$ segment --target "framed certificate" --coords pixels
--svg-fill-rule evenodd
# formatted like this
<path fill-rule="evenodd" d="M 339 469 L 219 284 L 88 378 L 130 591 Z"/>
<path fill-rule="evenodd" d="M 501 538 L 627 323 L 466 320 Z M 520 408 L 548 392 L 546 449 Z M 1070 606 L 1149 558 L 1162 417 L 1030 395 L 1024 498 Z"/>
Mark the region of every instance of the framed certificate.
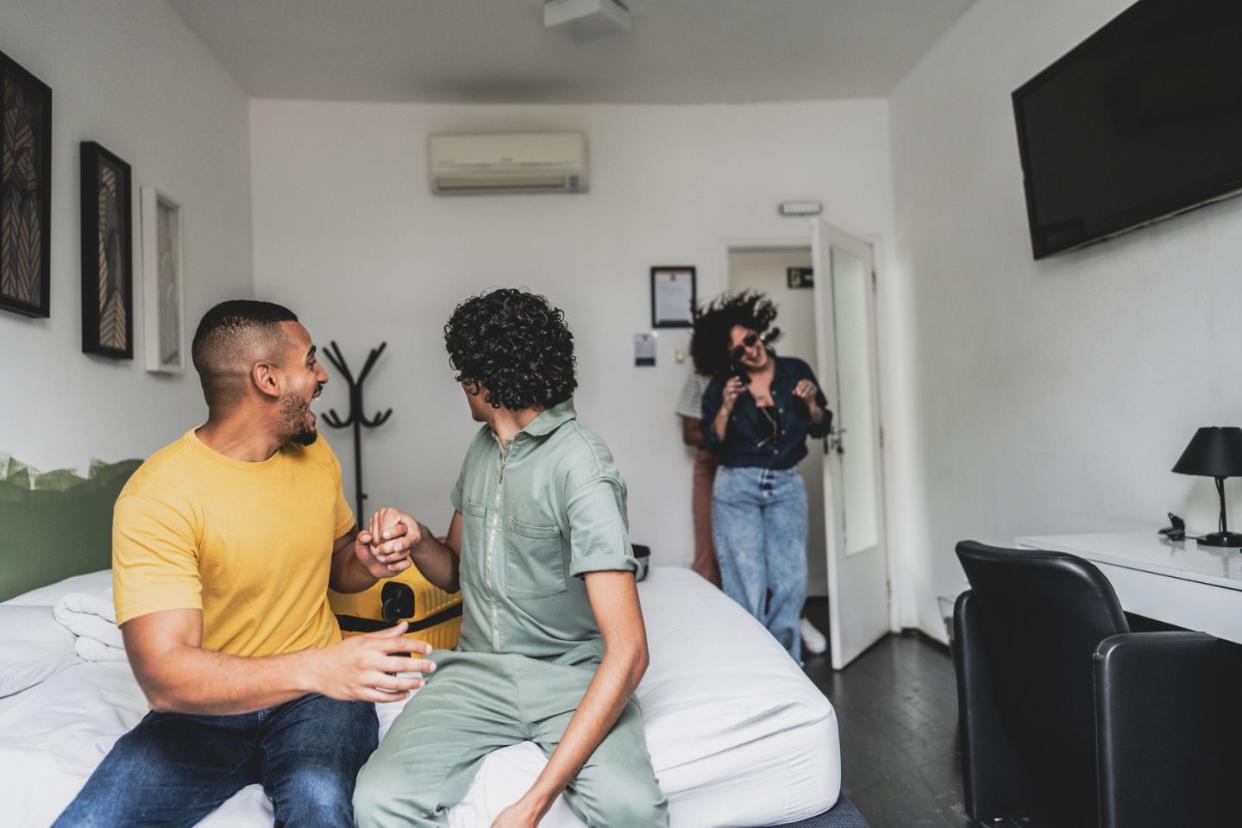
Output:
<path fill-rule="evenodd" d="M 692 266 L 660 266 L 651 268 L 651 288 L 652 328 L 693 328 L 696 297 L 696 269 Z"/>

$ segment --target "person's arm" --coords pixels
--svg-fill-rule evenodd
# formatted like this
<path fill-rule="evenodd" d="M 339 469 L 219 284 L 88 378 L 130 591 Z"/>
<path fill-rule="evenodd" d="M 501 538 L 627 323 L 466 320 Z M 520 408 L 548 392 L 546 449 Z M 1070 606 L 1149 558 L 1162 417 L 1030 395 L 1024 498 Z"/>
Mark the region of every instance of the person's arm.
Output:
<path fill-rule="evenodd" d="M 396 700 L 422 684 L 418 679 L 395 679 L 390 673 L 423 671 L 432 667 L 430 662 L 404 657 L 411 653 L 424 654 L 430 650 L 425 642 L 404 638 L 405 625 L 344 641 L 322 649 L 265 657 L 239 657 L 203 649 L 202 587 L 197 546 L 201 528 L 195 524 L 194 512 L 174 495 L 153 496 L 140 492 L 123 492 L 114 506 L 113 537 L 113 577 L 115 608 L 129 662 L 153 710 L 203 714 L 237 714 L 271 706 L 314 691 L 335 699 Z M 346 507 L 336 515 L 338 531 L 344 532 L 354 522 Z M 386 695 L 375 688 L 395 691 Z"/>
<path fill-rule="evenodd" d="M 326 452 L 332 464 L 332 473 L 336 482 L 334 510 L 334 522 L 336 537 L 332 552 L 329 586 L 335 591 L 343 593 L 356 593 L 370 588 L 379 580 L 392 577 L 410 566 L 406 555 L 388 556 L 382 561 L 378 559 L 375 540 L 367 531 L 358 532 L 355 517 L 345 498 L 339 462 L 324 439 L 320 438 L 316 445 L 317 449 Z M 359 515 L 356 520 L 361 521 L 363 516 Z"/>
<path fill-rule="evenodd" d="M 155 711 L 210 715 L 236 715 L 279 704 L 313 692 L 335 699 L 380 702 L 401 700 L 423 683 L 419 678 L 399 678 L 391 674 L 406 672 L 433 672 L 436 666 L 428 660 L 412 658 L 412 654 L 425 655 L 432 648 L 425 642 L 404 637 L 405 622 L 389 629 L 347 639 L 326 648 L 265 657 L 240 657 L 202 649 L 203 613 L 198 609 L 174 609 L 138 616 L 122 624 L 121 629 L 130 665 L 151 707 Z"/>
<path fill-rule="evenodd" d="M 721 404 L 712 422 L 712 431 L 718 441 L 723 443 L 727 435 L 728 425 L 736 400 L 745 388 L 740 379 L 734 376 L 725 383 L 721 392 Z"/>
<path fill-rule="evenodd" d="M 649 661 L 645 628 L 633 574 L 628 571 L 597 571 L 584 574 L 589 599 L 606 647 L 604 656 L 560 741 L 540 775 L 525 795 L 496 819 L 495 826 L 534 826 L 545 815 L 557 797 L 576 776 L 594 751 L 611 730 L 647 669 Z"/>
<path fill-rule="evenodd" d="M 680 415 L 682 423 L 682 438 L 685 445 L 695 447 L 700 447 L 703 443 L 703 437 L 699 420 L 692 417 Z"/>
<path fill-rule="evenodd" d="M 832 412 L 828 409 L 827 399 L 818 385 L 817 379 L 808 366 L 804 366 L 804 375 L 796 385 L 793 391 L 794 397 L 801 402 L 806 408 L 811 421 L 808 433 L 811 437 L 820 438 L 827 436 L 831 430 Z"/>
<path fill-rule="evenodd" d="M 700 421 L 700 432 L 703 447 L 714 453 L 720 453 L 728 439 L 728 423 L 737 398 L 744 386 L 735 378 L 731 378 L 727 383 L 718 378 L 711 381 L 705 390 L 702 399 L 702 415 Z"/>
<path fill-rule="evenodd" d="M 459 567 L 463 519 L 459 511 L 454 512 L 447 535 L 443 543 L 436 539 L 430 530 L 410 515 L 394 508 L 379 509 L 373 516 L 365 535 L 379 540 L 375 550 L 376 559 L 382 566 L 398 562 L 407 557 L 432 584 L 449 593 L 460 591 Z"/>

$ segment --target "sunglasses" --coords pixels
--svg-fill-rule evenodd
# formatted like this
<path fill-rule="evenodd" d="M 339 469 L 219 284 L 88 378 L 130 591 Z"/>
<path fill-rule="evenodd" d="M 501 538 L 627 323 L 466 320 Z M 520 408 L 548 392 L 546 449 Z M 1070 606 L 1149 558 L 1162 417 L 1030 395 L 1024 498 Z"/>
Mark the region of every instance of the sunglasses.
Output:
<path fill-rule="evenodd" d="M 740 359 L 747 349 L 753 348 L 759 342 L 759 338 L 756 333 L 752 332 L 744 337 L 741 344 L 732 348 L 729 352 L 731 359 L 735 361 Z"/>

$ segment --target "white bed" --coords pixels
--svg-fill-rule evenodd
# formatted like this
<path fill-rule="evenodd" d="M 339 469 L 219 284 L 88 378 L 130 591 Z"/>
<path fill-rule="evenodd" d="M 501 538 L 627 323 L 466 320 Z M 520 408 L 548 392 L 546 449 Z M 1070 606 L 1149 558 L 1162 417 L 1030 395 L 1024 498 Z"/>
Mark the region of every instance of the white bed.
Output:
<path fill-rule="evenodd" d="M 669 800 L 672 826 L 766 826 L 804 819 L 830 809 L 839 797 L 840 765 L 837 722 L 831 705 L 756 621 L 690 570 L 656 567 L 639 589 L 649 634 L 651 665 L 637 692 L 656 774 Z M 24 826 L 47 826 L 73 797 L 116 739 L 145 715 L 146 703 L 126 663 L 76 663 L 34 686 L 0 700 L 0 822 Z M 453 828 L 489 825 L 494 816 L 523 793 L 546 761 L 535 745 L 524 743 L 494 753 L 485 760 L 465 800 L 449 813 Z M 260 786 L 245 788 L 199 825 L 204 826 L 271 826 L 273 814 Z M 51 605 L 64 594 L 107 586 L 108 572 L 77 577 L 12 599 L 8 605 Z M 582 824 L 560 799 L 541 823 L 542 828 L 581 828 Z M 399 711 L 400 704 L 379 705 L 381 736 Z"/>

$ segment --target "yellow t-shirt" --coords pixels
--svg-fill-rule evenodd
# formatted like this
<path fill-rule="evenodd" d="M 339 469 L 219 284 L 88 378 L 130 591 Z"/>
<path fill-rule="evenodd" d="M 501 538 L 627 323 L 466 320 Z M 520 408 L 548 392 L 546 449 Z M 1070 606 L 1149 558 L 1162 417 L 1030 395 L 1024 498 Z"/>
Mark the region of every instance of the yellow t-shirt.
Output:
<path fill-rule="evenodd" d="M 242 656 L 265 656 L 328 646 L 342 637 L 327 598 L 333 542 L 354 527 L 354 516 L 342 493 L 340 464 L 322 435 L 312 446 L 288 445 L 264 462 L 245 462 L 229 458 L 204 445 L 192 431 L 148 458 L 125 485 L 115 505 L 113 527 L 113 585 L 118 624 L 136 617 L 170 609 L 202 609 L 204 649 Z"/>

